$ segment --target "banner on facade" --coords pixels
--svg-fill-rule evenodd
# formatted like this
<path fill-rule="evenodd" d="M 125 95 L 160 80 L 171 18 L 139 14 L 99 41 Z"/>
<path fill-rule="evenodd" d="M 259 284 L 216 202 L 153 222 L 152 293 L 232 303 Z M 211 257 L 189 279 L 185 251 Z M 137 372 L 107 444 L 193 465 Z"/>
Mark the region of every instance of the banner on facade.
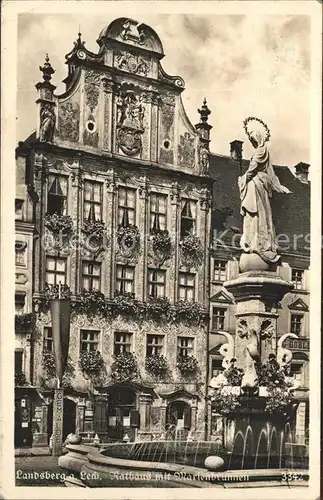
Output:
<path fill-rule="evenodd" d="M 66 368 L 68 355 L 70 332 L 70 299 L 52 299 L 50 302 L 50 309 L 52 321 L 52 330 L 54 354 L 55 358 L 56 374 L 61 386 L 63 376 Z"/>

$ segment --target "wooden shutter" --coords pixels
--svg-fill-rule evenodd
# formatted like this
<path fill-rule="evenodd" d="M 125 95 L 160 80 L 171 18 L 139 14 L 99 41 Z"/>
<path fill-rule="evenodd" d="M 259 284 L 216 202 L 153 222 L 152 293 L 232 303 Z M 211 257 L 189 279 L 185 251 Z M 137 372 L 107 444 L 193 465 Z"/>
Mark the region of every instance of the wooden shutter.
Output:
<path fill-rule="evenodd" d="M 103 433 L 107 432 L 107 406 L 106 401 L 101 400 L 97 400 L 95 403 L 94 418 L 94 431 Z"/>
<path fill-rule="evenodd" d="M 186 429 L 190 429 L 191 425 L 191 407 L 187 406 L 185 406 L 184 411 L 184 428 Z"/>
<path fill-rule="evenodd" d="M 133 427 L 139 428 L 140 426 L 140 415 L 138 410 L 131 410 L 130 417 L 130 426 Z"/>

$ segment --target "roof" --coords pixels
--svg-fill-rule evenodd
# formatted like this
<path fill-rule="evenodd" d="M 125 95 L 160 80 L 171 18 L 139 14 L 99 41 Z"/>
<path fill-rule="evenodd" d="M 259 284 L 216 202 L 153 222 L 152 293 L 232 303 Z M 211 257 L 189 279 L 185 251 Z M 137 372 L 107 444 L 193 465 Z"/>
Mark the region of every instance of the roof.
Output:
<path fill-rule="evenodd" d="M 292 191 L 292 195 L 281 194 L 274 192 L 271 203 L 274 223 L 277 235 L 287 235 L 280 238 L 280 246 L 289 253 L 309 255 L 309 246 L 310 222 L 310 184 L 301 182 L 287 166 L 274 166 L 274 170 L 281 183 Z M 227 156 L 211 154 L 210 161 L 210 176 L 215 180 L 213 187 L 212 227 L 218 234 L 225 231 L 225 235 L 220 237 L 225 241 L 231 240 L 233 234 L 241 233 L 243 224 L 242 216 L 240 214 L 240 199 L 237 182 L 240 171 L 238 162 Z M 242 168 L 247 167 L 249 162 L 243 159 Z"/>

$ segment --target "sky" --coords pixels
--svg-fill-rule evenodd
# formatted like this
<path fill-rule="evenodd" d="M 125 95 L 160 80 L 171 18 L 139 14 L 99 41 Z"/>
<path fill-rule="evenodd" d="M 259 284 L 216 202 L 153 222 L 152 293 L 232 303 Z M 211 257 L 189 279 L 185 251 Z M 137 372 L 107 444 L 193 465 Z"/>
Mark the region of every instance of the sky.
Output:
<path fill-rule="evenodd" d="M 292 167 L 301 161 L 310 163 L 310 17 L 302 15 L 193 15 L 175 14 L 141 15 L 136 20 L 150 25 L 160 37 L 164 48 L 163 68 L 170 75 L 179 75 L 185 80 L 185 88 L 182 97 L 186 112 L 193 125 L 200 119 L 197 110 L 206 96 L 211 113 L 209 122 L 213 127 L 211 134 L 211 150 L 215 153 L 229 155 L 229 143 L 236 139 L 244 141 L 244 158 L 249 158 L 252 148 L 243 130 L 243 120 L 249 116 L 257 116 L 267 123 L 271 132 L 271 149 L 273 163 Z M 99 50 L 96 40 L 101 30 L 117 17 L 127 16 L 127 12 L 120 10 L 120 15 L 106 16 L 93 16 L 57 14 L 20 14 L 18 25 L 18 53 L 17 140 L 23 140 L 36 128 L 36 92 L 35 85 L 41 78 L 39 67 L 44 61 L 47 51 L 55 71 L 51 82 L 57 86 L 56 94 L 62 93 L 66 86 L 61 83 L 67 73 L 64 56 L 71 50 L 80 27 L 87 48 L 95 53 Z"/>

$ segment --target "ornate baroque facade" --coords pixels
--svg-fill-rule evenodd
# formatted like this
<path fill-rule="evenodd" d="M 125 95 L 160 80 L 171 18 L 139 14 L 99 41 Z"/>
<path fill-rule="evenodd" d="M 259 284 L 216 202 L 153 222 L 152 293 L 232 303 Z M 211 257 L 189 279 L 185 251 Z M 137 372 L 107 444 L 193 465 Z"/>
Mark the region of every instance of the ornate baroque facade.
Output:
<path fill-rule="evenodd" d="M 29 379 L 43 397 L 32 404 L 32 429 L 34 445 L 48 443 L 52 427 L 52 389 L 55 382 L 50 374 L 52 344 L 50 315 L 46 301 L 49 289 L 70 292 L 73 305 L 65 406 L 67 413 L 65 433 L 75 431 L 86 437 L 98 433 L 102 439 L 152 439 L 178 427 L 186 434 L 204 433 L 207 327 L 209 246 L 212 181 L 208 176 L 209 134 L 207 103 L 202 106 L 200 123 L 195 127 L 188 120 L 180 98 L 185 85 L 181 78 L 167 76 L 159 61 L 164 57 L 162 45 L 156 33 L 147 26 L 122 18 L 114 21 L 98 35 L 99 53 L 95 54 L 88 51 L 79 37 L 72 51 L 66 56 L 68 68 L 65 93 L 57 96 L 50 80 L 54 71 L 47 57 L 42 68 L 43 81 L 37 84 L 38 121 L 36 134 L 18 146 L 17 157 L 24 157 L 28 190 L 32 195 L 34 234 L 33 257 L 33 283 L 29 282 L 36 322 L 30 328 L 32 348 Z M 104 360 L 100 376 L 94 381 L 82 372 L 79 361 L 82 356 L 88 360 L 98 350 Z M 147 358 L 167 361 L 167 372 L 147 370 Z M 116 375 L 114 361 L 136 364 L 131 373 Z M 195 360 L 191 370 L 179 367 L 178 361 Z M 156 307 L 161 307 L 166 320 L 156 320 Z M 91 300 L 91 315 L 86 307 Z"/>

